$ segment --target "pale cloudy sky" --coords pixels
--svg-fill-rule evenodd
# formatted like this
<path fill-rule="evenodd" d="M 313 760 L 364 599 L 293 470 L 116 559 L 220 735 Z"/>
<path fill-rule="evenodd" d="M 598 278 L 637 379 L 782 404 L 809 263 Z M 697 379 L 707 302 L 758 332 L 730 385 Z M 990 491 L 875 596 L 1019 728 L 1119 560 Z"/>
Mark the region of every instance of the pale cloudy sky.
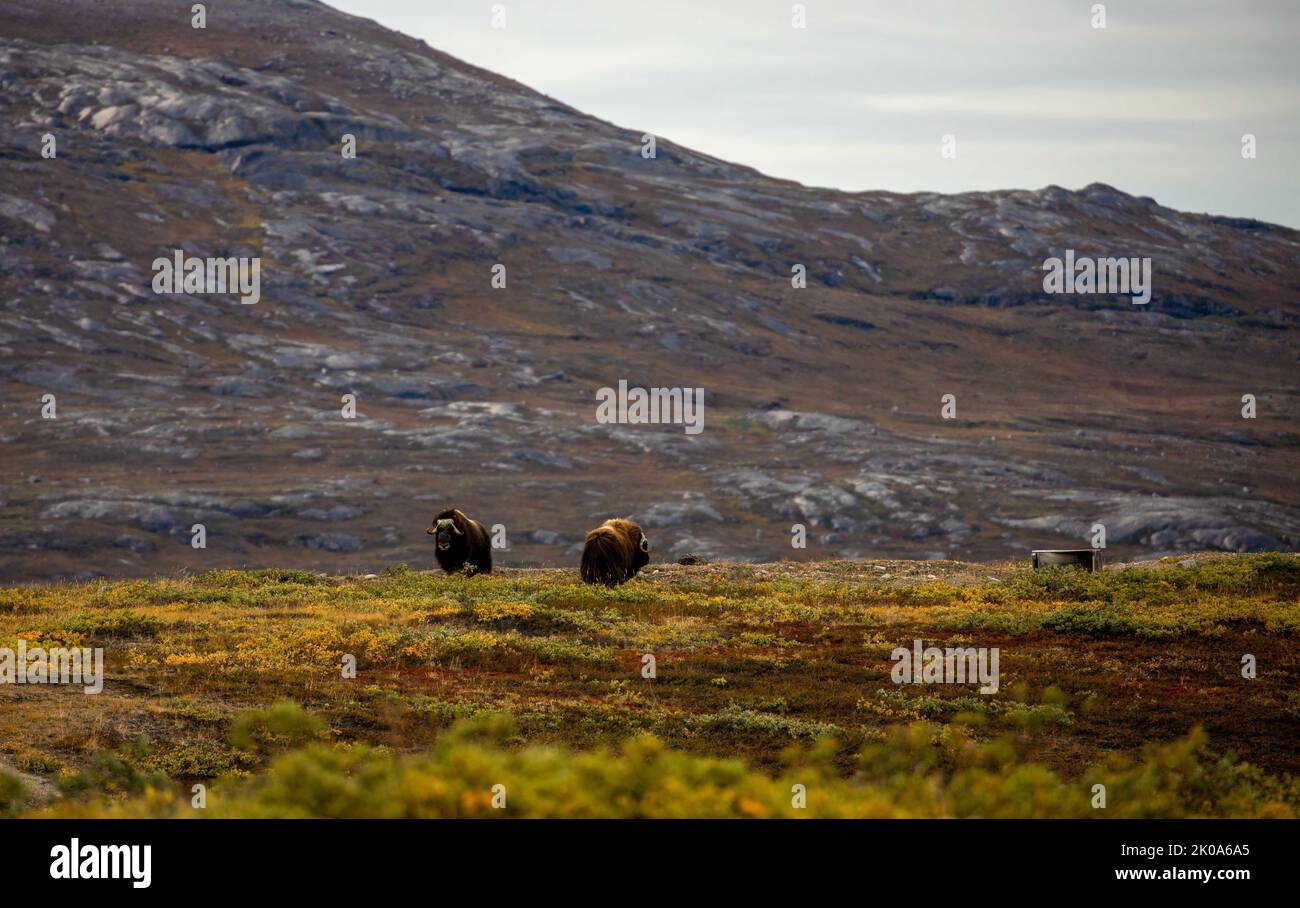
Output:
<path fill-rule="evenodd" d="M 603 119 L 802 183 L 850 190 L 955 191 L 1059 185 L 1075 189 L 1097 180 L 1180 209 L 1254 217 L 1300 228 L 1300 0 L 1114 0 L 1106 3 L 1106 29 L 1092 29 L 1094 0 L 805 0 L 807 28 L 791 27 L 792 3 L 784 0 L 327 0 L 344 11 L 371 18 L 474 64 L 508 76 Z M 1258 158 L 1241 158 L 1242 133 L 1257 136 Z M 940 157 L 943 135 L 956 135 L 957 159 Z M 493 6 L 506 10 L 506 28 L 492 28 Z"/>

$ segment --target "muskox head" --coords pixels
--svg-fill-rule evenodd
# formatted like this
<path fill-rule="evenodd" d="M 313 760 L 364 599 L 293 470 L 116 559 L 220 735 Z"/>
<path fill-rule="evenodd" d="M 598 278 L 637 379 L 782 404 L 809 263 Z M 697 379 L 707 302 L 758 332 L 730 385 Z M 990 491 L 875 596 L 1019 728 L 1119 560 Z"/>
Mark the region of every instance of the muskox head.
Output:
<path fill-rule="evenodd" d="M 637 543 L 637 550 L 634 555 L 632 573 L 634 574 L 649 563 L 650 548 L 650 541 L 638 525 L 632 523 L 630 532 Z"/>
<path fill-rule="evenodd" d="M 427 534 L 435 536 L 436 548 L 440 551 L 448 551 L 452 548 L 454 543 L 462 539 L 465 534 L 456 524 L 454 518 L 446 517 L 436 519 L 431 527 L 426 530 Z"/>

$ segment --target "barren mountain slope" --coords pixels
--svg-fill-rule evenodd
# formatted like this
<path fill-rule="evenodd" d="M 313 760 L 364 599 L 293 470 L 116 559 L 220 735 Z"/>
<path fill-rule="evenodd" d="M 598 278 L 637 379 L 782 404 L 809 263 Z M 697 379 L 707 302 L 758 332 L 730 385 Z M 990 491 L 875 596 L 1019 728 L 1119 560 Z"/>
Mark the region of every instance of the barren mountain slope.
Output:
<path fill-rule="evenodd" d="M 149 0 L 1 0 L 0 14 L 0 400 L 4 460 L 0 577 L 21 578 L 272 564 L 347 570 L 431 560 L 425 521 L 448 500 L 509 532 L 505 563 L 569 564 L 585 530 L 612 514 L 631 514 L 647 525 L 659 559 L 689 551 L 720 558 L 1019 557 L 1032 545 L 1083 544 L 1098 521 L 1118 555 L 1194 549 L 1294 549 L 1300 539 L 1298 361 L 1300 234 L 1265 223 L 1182 213 L 1105 186 L 959 194 L 842 193 L 776 180 L 658 138 L 656 158 L 642 158 L 642 130 L 615 127 L 374 24 L 305 0 L 210 3 L 206 30 L 191 28 L 189 5 Z M 244 307 L 234 296 L 156 296 L 150 263 L 179 249 L 192 256 L 261 256 L 261 302 Z M 1042 262 L 1070 248 L 1081 256 L 1150 256 L 1155 290 L 1146 307 L 1121 296 L 1045 295 Z M 623 380 L 648 386 L 705 388 L 705 430 L 596 423 L 596 390 Z M 792 523 L 809 526 L 808 549 L 789 547 Z M 207 550 L 189 547 L 192 524 L 207 526 Z M 343 394 L 356 393 L 358 419 L 341 418 Z M 1259 418 L 1243 420 L 1241 396 L 1255 394 Z M 956 395 L 957 419 L 940 418 L 942 395 Z M 807 289 L 791 288 L 792 265 L 807 266 Z M 57 419 L 42 419 L 43 394 L 57 396 Z M 507 266 L 507 287 L 491 288 L 493 265 Z M 41 157 L 43 135 L 56 137 L 58 158 Z M 339 154 L 344 134 L 356 136 L 357 158 Z"/>

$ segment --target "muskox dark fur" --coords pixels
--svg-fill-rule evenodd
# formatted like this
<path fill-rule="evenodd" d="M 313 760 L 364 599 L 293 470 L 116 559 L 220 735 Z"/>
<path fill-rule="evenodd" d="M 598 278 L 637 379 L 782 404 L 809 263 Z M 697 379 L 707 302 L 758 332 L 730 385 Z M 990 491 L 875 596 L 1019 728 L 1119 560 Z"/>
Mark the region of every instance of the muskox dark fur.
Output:
<path fill-rule="evenodd" d="M 643 567 L 649 563 L 650 543 L 640 527 L 634 522 L 623 519 L 611 519 L 587 534 L 581 560 L 581 575 L 584 582 L 603 584 L 610 587 L 617 586 L 629 580 Z"/>
<path fill-rule="evenodd" d="M 448 574 L 463 570 L 467 573 L 491 573 L 492 567 L 490 536 L 482 525 L 455 508 L 447 508 L 438 512 L 426 532 L 436 538 L 436 557 L 439 564 Z"/>

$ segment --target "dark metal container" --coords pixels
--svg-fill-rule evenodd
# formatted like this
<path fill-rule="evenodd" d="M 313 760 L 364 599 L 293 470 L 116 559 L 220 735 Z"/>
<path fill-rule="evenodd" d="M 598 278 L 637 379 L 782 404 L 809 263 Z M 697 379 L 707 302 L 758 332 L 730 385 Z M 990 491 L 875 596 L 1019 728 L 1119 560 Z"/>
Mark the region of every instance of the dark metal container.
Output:
<path fill-rule="evenodd" d="M 1087 549 L 1050 550 L 1034 550 L 1031 554 L 1033 568 L 1036 570 L 1048 566 L 1074 566 L 1081 567 L 1090 572 L 1100 571 L 1102 566 L 1102 550 L 1089 548 Z"/>

